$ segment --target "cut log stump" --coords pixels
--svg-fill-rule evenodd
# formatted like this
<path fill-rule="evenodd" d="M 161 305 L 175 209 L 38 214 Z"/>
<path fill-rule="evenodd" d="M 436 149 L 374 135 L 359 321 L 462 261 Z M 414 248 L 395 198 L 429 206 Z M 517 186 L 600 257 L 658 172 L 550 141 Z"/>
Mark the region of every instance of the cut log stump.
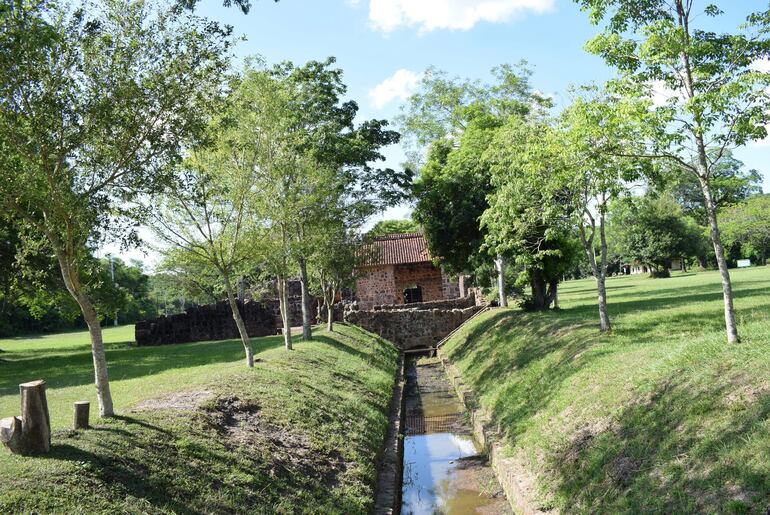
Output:
<path fill-rule="evenodd" d="M 74 403 L 73 429 L 77 430 L 80 429 L 87 429 L 89 426 L 89 419 L 90 403 L 87 401 L 79 401 Z"/>
<path fill-rule="evenodd" d="M 45 381 L 38 380 L 19 385 L 21 398 L 21 417 L 14 417 L 3 419 L 0 423 L 0 440 L 12 453 L 25 455 L 46 453 L 50 450 L 51 436 L 50 421 L 46 395 Z"/>

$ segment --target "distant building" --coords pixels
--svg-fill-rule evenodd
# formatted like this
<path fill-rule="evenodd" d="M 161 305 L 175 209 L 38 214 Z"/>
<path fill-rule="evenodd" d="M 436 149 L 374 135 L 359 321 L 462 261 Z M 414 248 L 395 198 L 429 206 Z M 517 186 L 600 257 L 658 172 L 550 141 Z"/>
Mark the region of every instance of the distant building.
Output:
<path fill-rule="evenodd" d="M 393 304 L 404 304 L 458 298 L 460 294 L 458 282 L 450 280 L 444 272 L 433 264 L 424 236 L 419 233 L 405 233 L 378 237 L 363 247 L 364 264 L 357 270 L 356 291 L 355 295 L 362 309 L 371 309 L 374 305 Z"/>
<path fill-rule="evenodd" d="M 646 265 L 641 263 L 637 260 L 632 263 L 625 263 L 620 266 L 621 273 L 627 275 L 635 275 L 645 273 L 650 273 L 652 270 Z M 668 271 L 685 271 L 683 258 L 672 258 L 668 267 Z"/>

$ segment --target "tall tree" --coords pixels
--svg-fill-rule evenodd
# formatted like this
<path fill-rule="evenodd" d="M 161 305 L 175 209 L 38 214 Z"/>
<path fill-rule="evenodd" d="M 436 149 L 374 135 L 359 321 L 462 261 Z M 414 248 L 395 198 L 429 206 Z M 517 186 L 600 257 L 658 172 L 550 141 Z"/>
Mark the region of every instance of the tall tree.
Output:
<path fill-rule="evenodd" d="M 601 56 L 620 71 L 621 77 L 616 83 L 618 91 L 626 94 L 666 96 L 665 100 L 638 113 L 650 145 L 640 156 L 671 161 L 685 174 L 693 174 L 700 185 L 723 289 L 725 323 L 728 342 L 739 342 L 733 300 L 732 287 L 719 228 L 712 181 L 715 170 L 729 149 L 766 136 L 765 116 L 770 104 L 770 97 L 765 93 L 770 83 L 770 74 L 758 71 L 754 65 L 769 54 L 770 44 L 766 35 L 770 21 L 770 11 L 749 16 L 746 31 L 718 33 L 695 26 L 723 13 L 714 5 L 706 5 L 702 12 L 693 12 L 694 0 L 575 0 L 590 13 L 591 22 L 598 23 L 606 19 L 606 29 L 587 44 L 588 50 Z"/>
<path fill-rule="evenodd" d="M 548 184 L 558 184 L 556 176 L 564 172 L 564 166 L 559 158 L 557 132 L 544 120 L 529 122 L 511 117 L 506 124 L 498 130 L 483 157 L 490 170 L 494 192 L 488 196 L 489 207 L 481 217 L 481 224 L 486 230 L 485 244 L 497 253 L 507 253 L 514 256 L 514 263 L 525 269 L 518 282 L 529 284 L 532 294 L 524 306 L 529 309 L 546 310 L 556 301 L 559 281 L 572 266 L 576 256 L 576 245 L 570 234 L 573 228 L 570 212 L 562 207 L 569 204 L 570 189 L 563 185 L 549 189 Z"/>
<path fill-rule="evenodd" d="M 100 416 L 109 416 L 114 413 L 99 319 L 89 288 L 84 265 L 90 258 L 92 249 L 108 237 L 134 242 L 131 207 L 139 195 L 150 193 L 171 177 L 171 164 L 178 160 L 182 147 L 196 139 L 204 126 L 210 92 L 219 88 L 227 63 L 228 34 L 213 23 L 186 13 L 165 11 L 148 2 L 140 3 L 117 0 L 69 9 L 44 1 L 6 2 L 0 12 L 0 164 L 0 203 L 4 211 L 44 236 L 56 256 L 66 289 L 80 307 L 90 333 Z"/>
<path fill-rule="evenodd" d="M 284 262 L 284 258 L 296 262 L 302 286 L 303 338 L 310 339 L 311 314 L 309 302 L 308 260 L 314 251 L 314 245 L 323 238 L 324 219 L 338 216 L 340 204 L 344 205 L 346 219 L 360 221 L 376 210 L 402 200 L 411 177 L 408 172 L 376 167 L 375 163 L 385 160 L 380 148 L 398 141 L 399 133 L 387 129 L 387 121 L 370 120 L 355 124 L 358 107 L 354 101 L 341 101 L 346 92 L 341 70 L 333 67 L 335 60 L 330 58 L 323 62 L 312 61 L 298 67 L 288 62 L 266 69 L 248 65 L 233 94 L 234 139 L 256 166 L 257 195 L 264 219 L 281 236 L 270 240 L 280 245 L 282 258 L 270 260 L 274 264 Z"/>
<path fill-rule="evenodd" d="M 440 256 L 447 270 L 454 273 L 469 273 L 482 267 L 481 262 L 491 258 L 482 251 L 484 231 L 479 224 L 479 218 L 488 206 L 487 195 L 491 193 L 490 176 L 480 157 L 491 139 L 491 134 L 510 117 L 523 118 L 548 107 L 551 102 L 532 91 L 529 81 L 531 73 L 525 62 L 514 65 L 502 65 L 492 71 L 494 81 L 490 84 L 447 76 L 444 72 L 430 67 L 424 74 L 418 92 L 409 99 L 399 120 L 407 142 L 411 161 L 421 169 L 413 188 L 416 201 L 414 218 L 423 228 L 426 239 L 433 255 Z M 500 280 L 505 273 L 504 256 L 494 256 Z M 505 305 L 505 290 L 500 288 L 500 303 Z"/>
<path fill-rule="evenodd" d="M 229 173 L 234 169 L 222 165 L 231 155 L 228 151 L 204 150 L 195 153 L 186 162 L 184 170 L 177 175 L 177 183 L 166 189 L 165 196 L 152 219 L 152 226 L 160 240 L 168 245 L 160 251 L 187 269 L 213 268 L 219 276 L 244 348 L 247 367 L 253 368 L 254 360 L 251 342 L 236 299 L 235 281 L 252 256 L 249 246 L 254 245 L 257 233 L 247 211 L 252 185 L 251 174 Z"/>
<path fill-rule="evenodd" d="M 601 332 L 610 330 L 611 324 L 607 308 L 606 280 L 608 268 L 608 250 L 606 228 L 607 213 L 610 203 L 627 190 L 629 182 L 637 179 L 641 171 L 639 160 L 616 157 L 617 153 L 632 153 L 634 149 L 633 127 L 625 123 L 625 106 L 621 100 L 587 87 L 588 98 L 579 97 L 562 113 L 557 128 L 547 137 L 534 142 L 544 152 L 526 152 L 525 158 L 535 157 L 544 168 L 555 163 L 559 163 L 548 176 L 539 178 L 543 188 L 553 192 L 543 196 L 545 202 L 556 202 L 549 209 L 563 210 L 565 215 L 573 218 L 586 256 L 597 285 L 597 300 Z M 570 193 L 566 196 L 557 194 L 565 190 Z"/>

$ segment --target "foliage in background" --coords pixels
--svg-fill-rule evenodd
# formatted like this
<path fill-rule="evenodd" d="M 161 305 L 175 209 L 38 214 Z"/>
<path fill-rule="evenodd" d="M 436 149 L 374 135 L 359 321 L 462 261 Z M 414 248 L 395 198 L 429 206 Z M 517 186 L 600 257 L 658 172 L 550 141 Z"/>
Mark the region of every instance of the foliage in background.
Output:
<path fill-rule="evenodd" d="M 723 210 L 720 214 L 720 222 L 725 240 L 728 245 L 738 243 L 742 245 L 743 257 L 753 256 L 756 263 L 763 265 L 767 264 L 768 251 L 770 247 L 770 195 L 758 195 L 747 199 L 740 203 Z"/>
<path fill-rule="evenodd" d="M 420 232 L 420 227 L 418 223 L 412 220 L 393 220 L 382 220 L 376 223 L 370 230 L 366 232 L 366 236 L 371 238 L 393 234 Z"/>
<path fill-rule="evenodd" d="M 612 204 L 608 218 L 610 241 L 614 251 L 629 264 L 639 263 L 649 267 L 652 275 L 656 277 L 669 277 L 668 269 L 672 259 L 696 255 L 704 244 L 702 230 L 693 219 L 684 215 L 681 208 L 671 196 L 648 194 L 641 197 L 627 197 L 619 199 Z"/>

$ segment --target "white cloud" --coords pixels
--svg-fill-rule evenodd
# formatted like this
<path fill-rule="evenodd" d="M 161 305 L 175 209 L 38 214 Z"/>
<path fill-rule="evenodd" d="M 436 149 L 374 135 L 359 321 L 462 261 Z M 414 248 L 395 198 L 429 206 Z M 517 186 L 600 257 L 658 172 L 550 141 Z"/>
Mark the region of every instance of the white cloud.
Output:
<path fill-rule="evenodd" d="M 764 58 L 752 62 L 749 66 L 750 69 L 761 72 L 766 73 L 770 72 L 770 59 Z"/>
<path fill-rule="evenodd" d="M 375 29 L 385 32 L 390 32 L 400 27 L 417 27 L 420 32 L 428 32 L 439 29 L 468 30 L 479 22 L 505 22 L 517 15 L 526 12 L 543 13 L 552 10 L 556 0 L 369 0 L 369 20 Z"/>
<path fill-rule="evenodd" d="M 684 97 L 681 91 L 673 90 L 668 87 L 663 81 L 655 80 L 650 83 L 650 96 L 655 107 L 661 107 L 667 105 L 671 99 L 677 99 L 678 102 L 684 101 Z"/>
<path fill-rule="evenodd" d="M 369 91 L 369 95 L 371 103 L 375 108 L 380 109 L 395 99 L 405 100 L 414 93 L 421 79 L 422 75 L 406 69 L 399 69 L 391 76 L 387 78 Z"/>

